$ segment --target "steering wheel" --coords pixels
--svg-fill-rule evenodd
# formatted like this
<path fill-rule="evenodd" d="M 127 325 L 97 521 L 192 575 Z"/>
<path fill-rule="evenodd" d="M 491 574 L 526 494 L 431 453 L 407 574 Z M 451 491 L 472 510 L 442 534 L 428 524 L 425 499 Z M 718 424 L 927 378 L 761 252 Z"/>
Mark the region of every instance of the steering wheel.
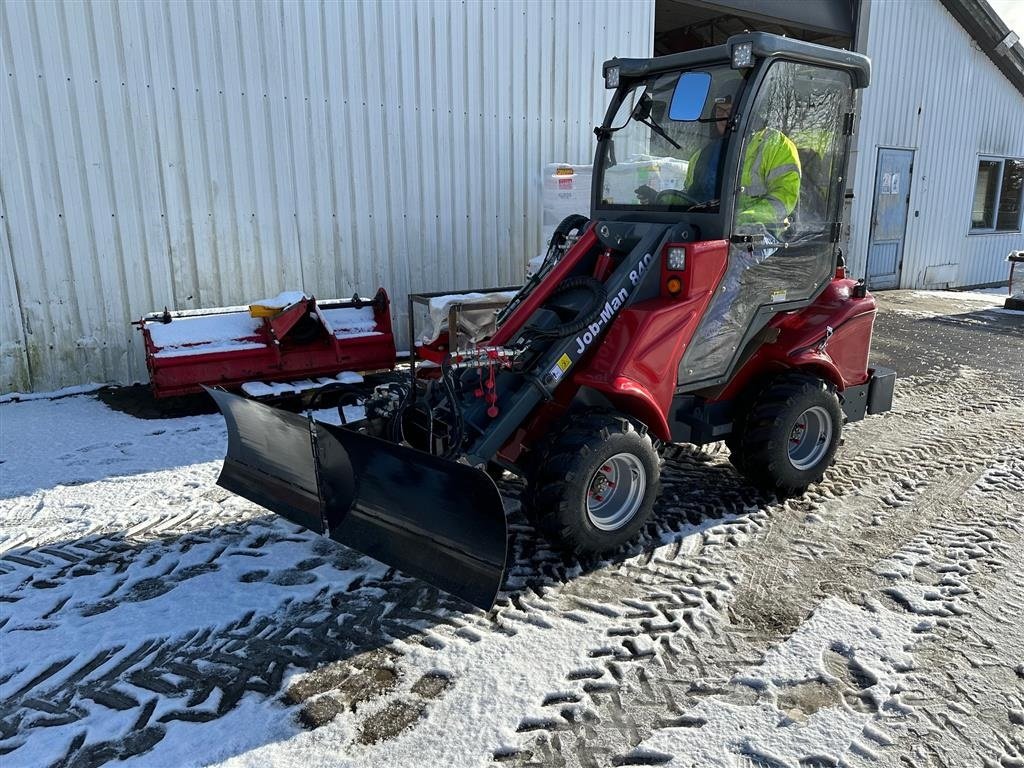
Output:
<path fill-rule="evenodd" d="M 654 204 L 669 205 L 678 204 L 677 201 L 681 199 L 686 204 L 690 206 L 700 205 L 703 201 L 698 200 L 681 190 L 671 189 L 666 189 L 658 192 L 654 200 Z"/>

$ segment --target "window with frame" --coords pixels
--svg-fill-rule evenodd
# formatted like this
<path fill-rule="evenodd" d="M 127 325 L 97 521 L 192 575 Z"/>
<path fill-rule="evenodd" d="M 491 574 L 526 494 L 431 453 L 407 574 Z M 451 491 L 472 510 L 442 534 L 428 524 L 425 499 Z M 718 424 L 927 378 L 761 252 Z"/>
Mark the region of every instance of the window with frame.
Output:
<path fill-rule="evenodd" d="M 1021 230 L 1022 218 L 1021 214 L 1024 195 L 1024 159 L 979 157 L 974 195 L 972 200 L 971 233 L 1017 232 Z"/>

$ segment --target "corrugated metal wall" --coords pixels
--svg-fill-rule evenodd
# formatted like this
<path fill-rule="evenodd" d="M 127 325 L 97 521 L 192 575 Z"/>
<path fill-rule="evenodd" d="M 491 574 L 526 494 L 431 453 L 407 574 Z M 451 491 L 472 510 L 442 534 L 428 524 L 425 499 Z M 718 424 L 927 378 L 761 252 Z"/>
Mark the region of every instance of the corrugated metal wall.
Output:
<path fill-rule="evenodd" d="M 938 0 L 907 2 L 864 0 L 870 3 L 867 51 L 873 62 L 873 82 L 863 95 L 856 160 L 849 258 L 852 275 L 864 275 L 872 214 L 872 197 L 878 146 L 916 149 L 901 287 L 928 287 L 927 268 L 955 264 L 953 287 L 1004 281 L 1008 273 L 1005 257 L 1009 250 L 1024 248 L 1024 235 L 1018 233 L 968 235 L 979 154 L 1024 157 L 1024 97 L 1012 86 Z"/>
<path fill-rule="evenodd" d="M 651 55 L 654 0 L 438 2 L 25 2 L 9 0 L 0 6 L 4 83 L 0 108 L 0 249 L 3 261 L 0 390 L 46 390 L 89 381 L 131 381 L 145 378 L 140 337 L 128 323 L 149 310 L 237 304 L 297 287 L 321 296 L 371 293 L 382 284 L 398 299 L 410 291 L 509 284 L 521 279 L 524 261 L 540 249 L 540 169 L 548 161 L 588 162 L 592 152 L 592 132 L 606 101 L 599 65 L 609 57 Z"/>

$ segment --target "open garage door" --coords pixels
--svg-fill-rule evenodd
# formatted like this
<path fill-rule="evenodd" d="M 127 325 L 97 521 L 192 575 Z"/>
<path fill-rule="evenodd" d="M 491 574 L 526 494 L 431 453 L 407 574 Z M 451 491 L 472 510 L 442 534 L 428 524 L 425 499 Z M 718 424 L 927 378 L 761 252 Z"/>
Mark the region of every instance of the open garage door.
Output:
<path fill-rule="evenodd" d="M 656 0 L 654 54 L 661 55 L 700 48 L 725 42 L 729 36 L 746 30 L 771 32 L 830 46 L 852 48 L 860 0 Z"/>

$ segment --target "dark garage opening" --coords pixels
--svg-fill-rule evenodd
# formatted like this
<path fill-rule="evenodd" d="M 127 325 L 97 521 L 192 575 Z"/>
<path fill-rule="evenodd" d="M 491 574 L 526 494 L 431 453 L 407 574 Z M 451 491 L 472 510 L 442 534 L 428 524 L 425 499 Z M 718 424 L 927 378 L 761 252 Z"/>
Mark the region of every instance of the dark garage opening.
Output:
<path fill-rule="evenodd" d="M 729 36 L 746 30 L 770 32 L 834 47 L 851 48 L 859 6 L 858 0 L 656 0 L 655 13 L 654 55 L 663 55 L 724 43 Z"/>

